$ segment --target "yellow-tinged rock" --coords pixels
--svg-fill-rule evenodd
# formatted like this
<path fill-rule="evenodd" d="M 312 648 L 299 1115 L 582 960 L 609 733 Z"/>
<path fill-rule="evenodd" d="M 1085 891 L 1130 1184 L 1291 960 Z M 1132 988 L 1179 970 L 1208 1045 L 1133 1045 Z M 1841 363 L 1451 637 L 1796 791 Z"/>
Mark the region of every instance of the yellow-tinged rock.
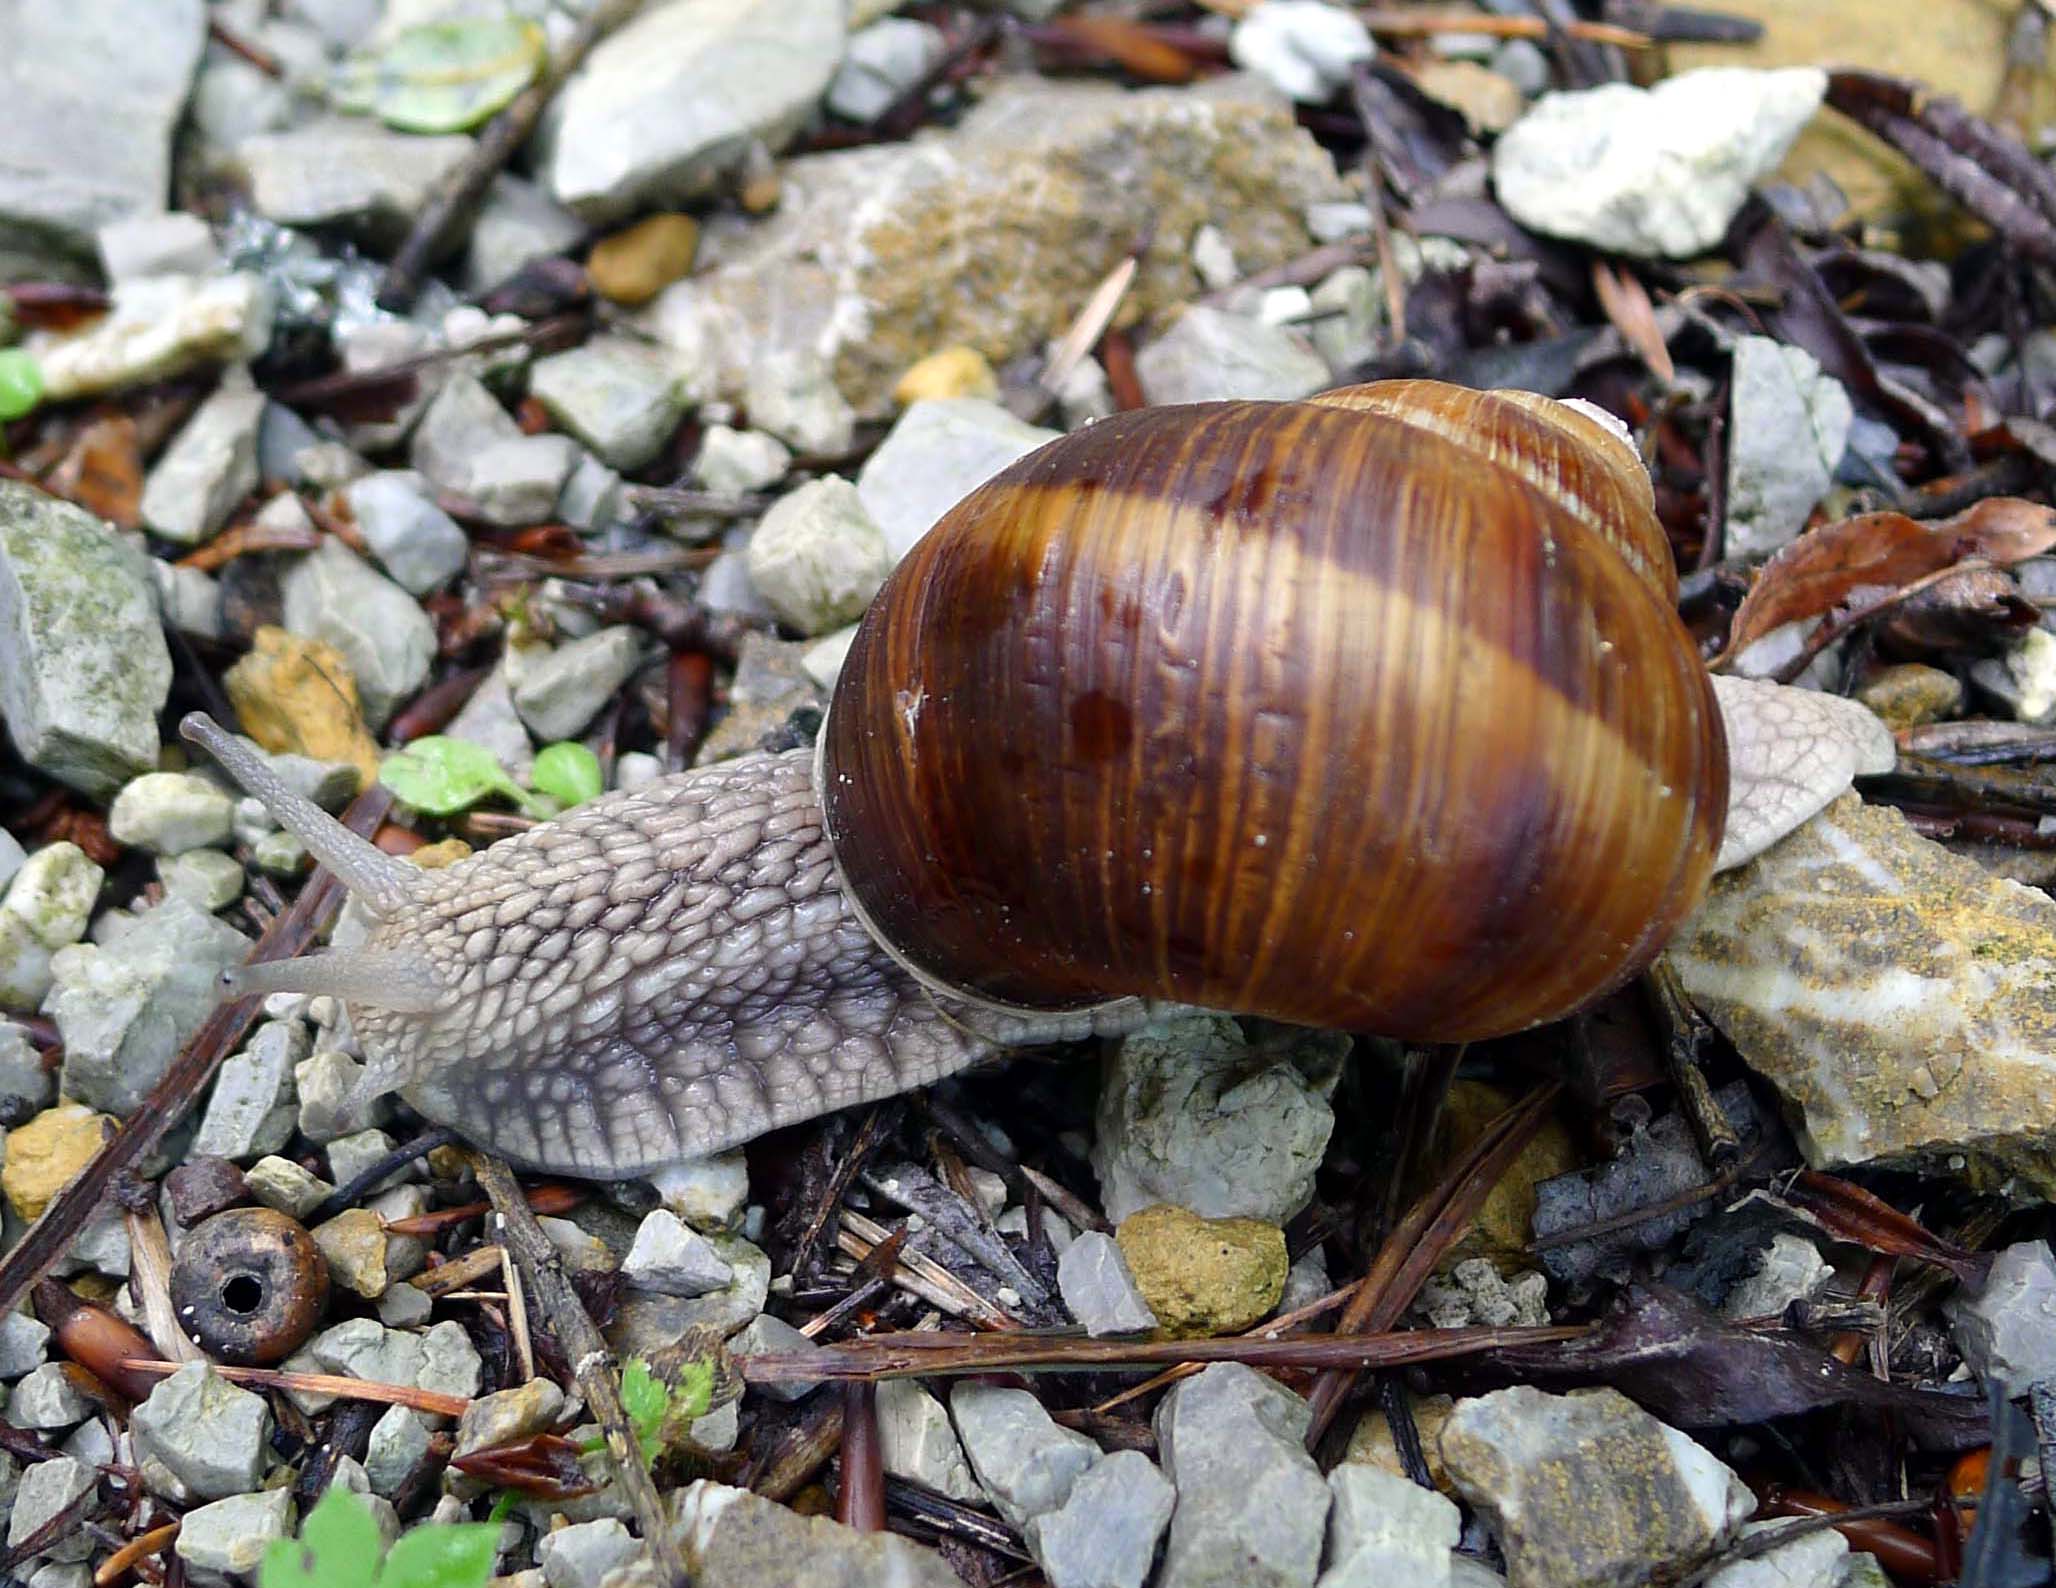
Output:
<path fill-rule="evenodd" d="M 970 346 L 958 344 L 924 357 L 906 370 L 894 387 L 894 401 L 903 406 L 925 399 L 962 397 L 997 398 L 999 390 L 998 381 L 990 365 L 982 354 Z"/>
<path fill-rule="evenodd" d="M 276 753 L 296 753 L 320 760 L 350 762 L 358 767 L 367 785 L 378 777 L 379 751 L 363 720 L 357 684 L 349 664 L 333 646 L 266 625 L 257 629 L 251 650 L 228 671 L 224 683 L 246 731 L 260 746 Z"/>
<path fill-rule="evenodd" d="M 1161 1335 L 1173 1338 L 1199 1338 L 1239 1332 L 1253 1325 L 1275 1309 L 1283 1293 L 1289 1262 L 1281 1228 L 1250 1218 L 1206 1219 L 1174 1204 L 1156 1204 L 1133 1214 L 1118 1227 L 1115 1238 L 1144 1298 L 1159 1321 Z"/>
<path fill-rule="evenodd" d="M 410 852 L 406 858 L 419 868 L 427 870 L 440 870 L 469 858 L 474 852 L 472 846 L 460 838 L 450 837 L 435 843 L 425 845 Z"/>
<path fill-rule="evenodd" d="M 1440 1266 L 1444 1272 L 1465 1259 L 1481 1256 L 1526 1262 L 1536 1201 L 1536 1183 L 1582 1167 L 1575 1146 L 1560 1121 L 1548 1119 L 1488 1195 L 1469 1234 L 1454 1247 Z M 1433 1165 L 1445 1167 L 1472 1144 L 1489 1123 L 1517 1101 L 1512 1095 L 1480 1081 L 1460 1079 L 1452 1085 L 1444 1108 Z"/>
<path fill-rule="evenodd" d="M 25 1221 L 33 1221 L 100 1150 L 110 1119 L 78 1103 L 61 1103 L 42 1112 L 5 1136 L 6 1162 L 0 1169 L 0 1190 L 15 1213 Z"/>
<path fill-rule="evenodd" d="M 2007 40 L 2019 7 L 1990 0 L 1724 0 L 1719 9 L 1764 23 L 1764 35 L 1752 45 L 1669 45 L 1669 65 L 1676 73 L 1705 66 L 1852 66 L 1913 78 L 1985 115 L 1993 110 L 2005 68 Z M 1940 190 L 1874 136 L 1831 109 L 1822 109 L 1796 141 L 1778 173 L 1802 185 L 1811 174 L 1824 171 L 1843 190 L 1859 217 L 1882 223 L 1906 250 L 1951 252 L 1977 230 Z M 2033 73 L 2034 91 L 2027 110 L 2029 134 L 2056 119 L 2056 80 L 2046 71 Z"/>
<path fill-rule="evenodd" d="M 1518 86 L 1506 77 L 1472 60 L 1430 60 L 1413 70 L 1414 81 L 1427 96 L 1461 113 L 1473 134 L 1502 132 L 1520 117 L 1527 104 Z"/>
<path fill-rule="evenodd" d="M 605 238 L 593 247 L 587 261 L 587 272 L 595 290 L 609 300 L 626 305 L 640 305 L 691 271 L 699 245 L 699 224 L 687 214 L 665 213 L 651 216 Z"/>
<path fill-rule="evenodd" d="M 1954 675 L 1934 667 L 1909 663 L 1884 668 L 1855 691 L 1855 698 L 1870 709 L 1893 731 L 1922 726 L 1953 715 L 1962 708 L 1965 697 L 1964 684 Z"/>
<path fill-rule="evenodd" d="M 1351 1435 L 1342 1460 L 1376 1466 L 1402 1477 L 1411 1477 L 1399 1453 L 1389 1419 L 1382 1407 L 1372 1407 L 1362 1415 Z M 1421 1396 L 1409 1395 L 1409 1405 L 1428 1473 L 1438 1489 L 1451 1494 L 1455 1492 L 1441 1459 L 1440 1436 L 1454 1406 L 1453 1398 L 1444 1394 Z"/>

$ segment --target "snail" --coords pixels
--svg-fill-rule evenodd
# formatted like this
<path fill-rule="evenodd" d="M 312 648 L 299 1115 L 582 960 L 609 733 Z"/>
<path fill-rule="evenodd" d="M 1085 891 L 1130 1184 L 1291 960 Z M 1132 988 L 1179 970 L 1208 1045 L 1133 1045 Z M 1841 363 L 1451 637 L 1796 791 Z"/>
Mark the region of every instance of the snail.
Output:
<path fill-rule="evenodd" d="M 365 1081 L 525 1167 L 604 1178 L 642 1174 L 797 1120 L 929 1083 L 1001 1048 L 1124 1031 L 1171 1004 L 1421 1040 L 1464 1040 L 1520 1030 L 1580 1009 L 1644 968 L 1705 890 L 1729 807 L 1727 743 L 1713 685 L 1674 609 L 1675 575 L 1642 463 L 1620 434 L 1570 404 L 1417 381 L 1344 388 L 1295 403 L 1204 403 L 1121 414 L 1049 443 L 966 496 L 900 563 L 858 626 L 815 749 L 752 755 L 598 798 L 446 869 L 426 872 L 382 852 L 288 790 L 247 745 L 196 714 L 183 727 L 364 903 L 377 923 L 362 946 L 230 972 L 233 993 L 321 992 L 347 999 L 368 1061 Z"/>

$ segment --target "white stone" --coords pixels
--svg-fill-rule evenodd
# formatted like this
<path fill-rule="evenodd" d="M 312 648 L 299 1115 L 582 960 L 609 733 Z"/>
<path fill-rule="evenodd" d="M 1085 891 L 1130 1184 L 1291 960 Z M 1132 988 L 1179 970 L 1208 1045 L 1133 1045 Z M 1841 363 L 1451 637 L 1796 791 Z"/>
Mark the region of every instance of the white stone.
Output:
<path fill-rule="evenodd" d="M 693 476 L 702 487 L 711 492 L 738 495 L 763 489 L 782 479 L 793 457 L 789 449 L 775 437 L 758 430 L 738 430 L 716 423 L 707 427 L 693 466 Z"/>
<path fill-rule="evenodd" d="M 218 1586 L 233 1578 L 253 1582 L 271 1541 L 291 1536 L 294 1507 L 292 1489 L 285 1487 L 228 1497 L 187 1511 L 174 1547 L 193 1581 Z"/>
<path fill-rule="evenodd" d="M 2047 1242 L 2033 1239 L 2008 1246 L 1996 1256 L 1984 1285 L 1976 1290 L 1960 1289 L 1945 1305 L 1958 1344 L 1970 1366 L 1983 1378 L 2005 1385 L 2009 1393 L 2023 1393 L 2032 1382 L 2056 1378 L 2056 1261 Z"/>
<path fill-rule="evenodd" d="M 938 62 L 946 46 L 942 31 L 931 24 L 907 18 L 886 17 L 851 34 L 843 62 L 828 88 L 826 106 L 837 115 L 856 122 L 868 122 L 884 113 Z"/>
<path fill-rule="evenodd" d="M 555 420 L 614 469 L 636 469 L 652 461 L 670 436 L 687 406 L 687 393 L 669 359 L 659 350 L 627 338 L 602 336 L 573 349 L 537 360 L 530 371 L 530 391 Z"/>
<path fill-rule="evenodd" d="M 743 1152 L 735 1151 L 673 1165 L 651 1176 L 651 1183 L 667 1209 L 701 1232 L 729 1230 L 738 1222 L 749 1193 L 747 1158 Z"/>
<path fill-rule="evenodd" d="M 52 986 L 52 954 L 84 939 L 105 873 L 76 845 L 64 840 L 37 850 L 20 866 L 0 903 L 0 1006 L 34 1011 Z"/>
<path fill-rule="evenodd" d="M 1377 1588 L 1402 1582 L 1410 1588 L 1448 1588 L 1451 1555 L 1462 1529 L 1459 1509 L 1442 1495 L 1375 1465 L 1344 1461 L 1327 1475 L 1333 1500 L 1327 1524 L 1326 1567 L 1316 1588 Z"/>
<path fill-rule="evenodd" d="M 644 651 L 638 632 L 626 626 L 615 626 L 557 647 L 508 654 L 513 703 L 522 720 L 541 742 L 571 739 L 588 724 L 635 672 Z"/>
<path fill-rule="evenodd" d="M 1101 1457 L 1100 1449 L 1089 1438 L 1057 1425 L 1035 1395 L 1021 1390 L 959 1380 L 950 1391 L 950 1408 L 959 1438 L 979 1483 L 1009 1524 L 1019 1529 L 1033 1518 L 1063 1505 L 1077 1479 Z"/>
<path fill-rule="evenodd" d="M 222 261 L 209 224 L 196 214 L 177 212 L 139 213 L 101 227 L 95 238 L 103 273 L 110 282 L 157 275 L 204 275 L 220 268 Z"/>
<path fill-rule="evenodd" d="M 372 552 L 394 581 L 412 594 L 424 594 L 463 568 L 469 553 L 469 540 L 457 523 L 434 502 L 422 477 L 409 471 L 380 471 L 353 481 L 343 492 L 356 522 Z"/>
<path fill-rule="evenodd" d="M 1844 1569 L 1850 1558 L 1849 1544 L 1840 1532 L 1832 1528 L 1823 1528 L 1804 1535 L 1759 1556 L 1725 1566 L 1705 1579 L 1704 1588 L 1841 1588 L 1845 1584 Z M 1790 1527 L 1790 1521 L 1765 1521 L 1746 1524 L 1741 1531 L 1742 1542 L 1763 1531 Z"/>
<path fill-rule="evenodd" d="M 890 571 L 893 560 L 884 534 L 866 510 L 858 487 L 832 474 L 809 482 L 780 498 L 762 518 L 750 540 L 745 558 L 753 586 L 783 621 L 810 637 L 846 625 L 860 615 Z"/>
<path fill-rule="evenodd" d="M 176 375 L 206 363 L 256 356 L 269 341 L 274 303 L 269 287 L 256 276 L 242 273 L 215 277 L 159 276 L 134 278 L 114 284 L 109 314 L 70 335 L 46 332 L 30 337 L 25 344 L 41 369 L 47 401 L 60 402 L 115 391 Z"/>
<path fill-rule="evenodd" d="M 198 545 L 222 529 L 234 507 L 257 485 L 257 438 L 259 425 L 267 400 L 240 368 L 232 370 L 181 429 L 149 472 L 140 500 L 142 520 L 155 535 L 182 545 Z"/>
<path fill-rule="evenodd" d="M 1828 491 L 1848 440 L 1854 410 L 1846 390 L 1803 349 L 1764 336 L 1738 337 L 1733 355 L 1725 549 L 1730 556 L 1767 556 L 1795 539 L 1816 503 Z"/>
<path fill-rule="evenodd" d="M 1303 102 L 1320 104 L 1348 85 L 1353 68 L 1374 58 L 1377 50 L 1366 25 L 1352 11 L 1315 0 L 1263 0 L 1237 22 L 1230 36 L 1230 56 L 1236 65 L 1261 75 L 1288 97 Z"/>
<path fill-rule="evenodd" d="M 1030 1519 L 1023 1534 L 1052 1588 L 1144 1588 L 1158 1541 L 1172 1514 L 1176 1494 L 1153 1462 L 1139 1450 L 1121 1450 L 1107 1455 L 1076 1480 L 1063 1506 Z"/>
<path fill-rule="evenodd" d="M 225 845 L 232 836 L 233 800 L 228 793 L 210 779 L 191 773 L 153 772 L 128 782 L 116 797 L 109 813 L 109 831 L 119 842 L 162 855 L 176 855 L 192 849 Z"/>
<path fill-rule="evenodd" d="M 867 511 L 883 533 L 891 559 L 895 564 L 956 502 L 1016 460 L 1057 437 L 1057 432 L 1026 424 L 1000 405 L 978 398 L 926 399 L 910 404 L 858 474 L 855 487 Z"/>
<path fill-rule="evenodd" d="M 914 1378 L 881 1381 L 877 1389 L 877 1414 L 882 1462 L 888 1474 L 927 1486 L 952 1499 L 971 1504 L 986 1504 L 986 1494 L 974 1476 L 944 1406 Z"/>
<path fill-rule="evenodd" d="M 1161 405 L 1231 399 L 1292 400 L 1308 396 L 1329 382 L 1328 366 L 1298 333 L 1204 304 L 1194 304 L 1136 357 L 1136 372 L 1149 403 Z"/>
<path fill-rule="evenodd" d="M 1155 1329 L 1158 1321 L 1142 1296 L 1116 1242 L 1106 1234 L 1091 1230 L 1077 1237 L 1058 1259 L 1058 1283 L 1065 1305 L 1090 1336 L 1129 1334 Z"/>
<path fill-rule="evenodd" d="M 284 627 L 295 634 L 329 643 L 344 655 L 356 678 L 366 723 L 375 730 L 383 727 L 399 702 L 424 684 L 437 649 L 434 625 L 413 597 L 332 538 L 301 558 L 282 577 Z"/>
<path fill-rule="evenodd" d="M 1787 1233 L 1778 1233 L 1758 1256 L 1755 1268 L 1724 1298 L 1722 1310 L 1727 1317 L 1736 1320 L 1780 1316 L 1796 1300 L 1810 1300 L 1819 1295 L 1835 1274 L 1812 1241 Z"/>
<path fill-rule="evenodd" d="M 721 1260 L 707 1240 L 666 1209 L 657 1208 L 645 1216 L 620 1270 L 628 1282 L 641 1288 L 675 1296 L 694 1297 L 724 1288 L 734 1276 L 730 1266 Z"/>

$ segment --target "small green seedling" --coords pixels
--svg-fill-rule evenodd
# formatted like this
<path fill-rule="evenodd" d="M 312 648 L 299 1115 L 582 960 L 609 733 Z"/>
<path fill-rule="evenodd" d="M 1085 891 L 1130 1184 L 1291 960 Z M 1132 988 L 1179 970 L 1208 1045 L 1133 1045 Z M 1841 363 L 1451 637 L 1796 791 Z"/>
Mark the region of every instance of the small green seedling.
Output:
<path fill-rule="evenodd" d="M 714 1363 L 703 1359 L 688 1360 L 679 1367 L 675 1383 L 667 1385 L 642 1357 L 632 1358 L 623 1368 L 621 1390 L 623 1406 L 642 1451 L 645 1465 L 652 1463 L 667 1445 L 685 1437 L 693 1423 L 710 1409 L 714 1384 Z"/>
<path fill-rule="evenodd" d="M 484 1588 L 494 1567 L 499 1527 L 489 1523 L 417 1526 L 401 1536 L 382 1559 L 379 1529 L 367 1505 L 358 1495 L 333 1484 L 305 1519 L 299 1540 L 274 1540 L 260 1563 L 259 1588 Z"/>
<path fill-rule="evenodd" d="M 379 781 L 399 799 L 425 814 L 443 816 L 459 813 L 495 793 L 513 800 L 529 815 L 545 819 L 558 808 L 519 787 L 487 748 L 465 740 L 443 736 L 427 736 L 386 757 L 380 768 Z"/>
<path fill-rule="evenodd" d="M 536 754 L 531 780 L 535 789 L 554 798 L 566 809 L 597 797 L 604 789 L 599 759 L 586 745 L 573 741 L 561 741 L 547 745 Z"/>
<path fill-rule="evenodd" d="M 21 348 L 0 349 L 0 422 L 8 422 L 24 417 L 35 409 L 41 401 L 44 393 L 44 381 L 40 367 L 32 356 Z"/>

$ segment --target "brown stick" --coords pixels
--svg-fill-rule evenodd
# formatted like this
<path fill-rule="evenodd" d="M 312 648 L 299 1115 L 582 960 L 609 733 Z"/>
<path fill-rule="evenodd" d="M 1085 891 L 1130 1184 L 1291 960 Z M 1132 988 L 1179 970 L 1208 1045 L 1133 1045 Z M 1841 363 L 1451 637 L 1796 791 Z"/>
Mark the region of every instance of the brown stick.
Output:
<path fill-rule="evenodd" d="M 472 1406 L 468 1398 L 413 1387 L 340 1375 L 305 1373 L 287 1370 L 214 1364 L 211 1371 L 228 1381 L 261 1388 L 285 1390 L 403 1406 L 436 1415 L 460 1417 Z M 125 1370 L 169 1374 L 192 1364 L 184 1362 L 129 1357 L 120 1364 Z"/>
<path fill-rule="evenodd" d="M 137 1164 L 192 1107 L 222 1061 L 245 1038 L 261 1007 L 261 999 L 250 997 L 223 1002 L 215 1008 L 141 1104 L 89 1165 L 54 1199 L 24 1237 L 0 1261 L 0 1317 L 5 1315 L 66 1250 L 101 1204 L 114 1180 Z M 265 932 L 246 963 L 255 964 L 293 957 L 305 949 L 342 901 L 343 888 L 324 867 L 316 870 L 291 908 Z M 390 807 L 391 795 L 378 785 L 357 797 L 344 816 L 345 826 L 367 838 Z"/>
<path fill-rule="evenodd" d="M 134 1537 L 102 1562 L 93 1575 L 94 1588 L 108 1588 L 143 1559 L 170 1546 L 176 1538 L 182 1525 L 178 1519 Z"/>
<path fill-rule="evenodd" d="M 411 307 L 427 272 L 460 227 L 469 220 L 494 178 L 532 133 L 544 109 L 598 41 L 631 17 L 642 0 L 605 0 L 583 16 L 541 76 L 489 122 L 471 154 L 449 175 L 424 207 L 386 273 L 377 299 L 381 308 L 400 313 Z"/>
<path fill-rule="evenodd" d="M 885 1528 L 885 1478 L 876 1405 L 876 1391 L 874 1383 L 860 1380 L 844 1383 L 839 1477 L 836 1520 L 859 1531 L 876 1532 Z"/>
<path fill-rule="evenodd" d="M 613 1354 L 566 1276 L 560 1253 L 542 1229 L 505 1161 L 476 1151 L 471 1155 L 479 1184 L 491 1200 L 502 1243 L 513 1255 L 528 1286 L 572 1368 L 592 1416 L 600 1424 L 618 1483 L 634 1511 L 653 1562 L 669 1588 L 688 1588 L 690 1577 L 621 1400 L 619 1375 Z"/>

